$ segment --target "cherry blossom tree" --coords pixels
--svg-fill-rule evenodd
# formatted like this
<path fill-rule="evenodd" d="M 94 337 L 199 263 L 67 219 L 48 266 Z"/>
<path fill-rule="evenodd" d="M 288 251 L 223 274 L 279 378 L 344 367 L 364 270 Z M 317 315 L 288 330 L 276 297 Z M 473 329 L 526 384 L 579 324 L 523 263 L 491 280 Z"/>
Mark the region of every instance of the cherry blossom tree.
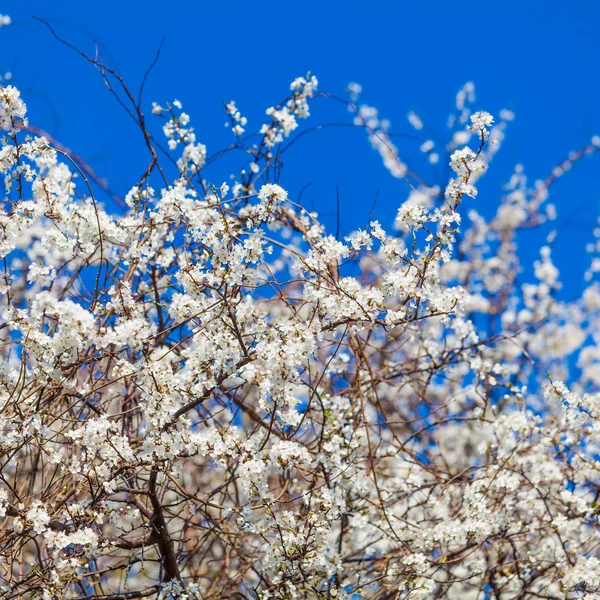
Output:
<path fill-rule="evenodd" d="M 293 80 L 286 99 L 266 110 L 264 124 L 250 124 L 233 101 L 224 108 L 230 128 L 223 150 L 208 149 L 197 137 L 180 101 L 141 106 L 118 73 L 91 56 L 85 57 L 135 118 L 148 159 L 146 172 L 131 174 L 131 188 L 121 207 L 97 200 L 99 180 L 84 162 L 27 121 L 26 99 L 5 80 L 0 87 L 0 169 L 6 190 L 0 214 L 0 597 L 4 599 L 186 599 L 449 598 L 453 599 L 600 598 L 600 285 L 600 241 L 592 247 L 582 296 L 571 303 L 560 299 L 560 275 L 552 260 L 554 206 L 548 203 L 549 186 L 578 160 L 600 148 L 597 137 L 534 185 L 517 166 L 488 219 L 478 212 L 477 185 L 502 142 L 511 113 L 475 112 L 473 84 L 460 89 L 444 147 L 427 140 L 420 147 L 428 162 L 448 161 L 454 176 L 447 182 L 427 182 L 403 161 L 384 118 L 360 101 L 361 87 L 352 83 L 343 114 L 351 125 L 363 129 L 392 176 L 406 181 L 406 196 L 389 228 L 376 221 L 340 239 L 289 193 L 282 156 L 309 116 L 311 102 L 335 101 L 310 74 Z M 521 280 L 520 233 L 532 227 L 548 230 L 530 280 Z M 211 180 L 218 159 L 230 151 L 244 157 L 244 167 L 225 183 Z M 422 120 L 411 112 L 410 125 L 420 131 Z"/>

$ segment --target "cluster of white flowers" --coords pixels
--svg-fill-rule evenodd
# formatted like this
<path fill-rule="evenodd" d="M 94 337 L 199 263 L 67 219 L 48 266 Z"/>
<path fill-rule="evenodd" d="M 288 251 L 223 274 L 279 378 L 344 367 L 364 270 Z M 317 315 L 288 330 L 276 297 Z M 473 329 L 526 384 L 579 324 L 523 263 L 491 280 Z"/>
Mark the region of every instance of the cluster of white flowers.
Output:
<path fill-rule="evenodd" d="M 313 97 L 318 85 L 317 77 L 308 75 L 305 77 L 300 77 L 294 80 L 290 87 L 293 94 L 284 104 L 276 107 L 270 107 L 266 110 L 266 114 L 272 118 L 271 123 L 262 125 L 260 132 L 264 137 L 264 143 L 269 149 L 281 142 L 291 134 L 298 126 L 297 118 L 305 119 L 310 115 L 308 103 L 308 99 Z"/>
<path fill-rule="evenodd" d="M 0 87 L 0 130 L 14 132 L 18 121 L 24 121 L 26 112 L 26 106 L 21 97 L 18 89 L 10 85 L 4 87 Z"/>
<path fill-rule="evenodd" d="M 236 136 L 240 136 L 244 133 L 245 129 L 244 129 L 247 124 L 247 118 L 242 116 L 239 110 L 238 110 L 234 101 L 231 101 L 225 105 L 227 113 L 231 120 L 231 123 L 226 123 L 225 126 L 232 126 L 232 131 Z"/>
<path fill-rule="evenodd" d="M 468 128 L 472 131 L 483 141 L 487 140 L 491 134 L 487 128 L 493 124 L 494 120 L 490 113 L 483 111 L 479 111 L 470 116 L 471 125 Z"/>
<path fill-rule="evenodd" d="M 388 131 L 391 123 L 385 119 L 380 119 L 378 110 L 371 106 L 365 105 L 361 105 L 356 112 L 354 120 L 354 124 L 366 128 L 369 135 L 369 140 L 373 148 L 380 154 L 384 165 L 394 177 L 401 178 L 407 177 L 408 169 L 407 165 L 403 162 L 399 156 L 398 149 L 391 140 Z M 356 110 L 352 106 L 350 110 Z"/>
<path fill-rule="evenodd" d="M 172 580 L 167 582 L 160 587 L 160 591 L 158 595 L 158 600 L 190 600 L 203 597 L 200 594 L 199 584 L 190 583 L 188 586 L 177 580 Z"/>
<path fill-rule="evenodd" d="M 153 114 L 161 116 L 168 112 L 167 120 L 163 127 L 163 132 L 168 140 L 168 145 L 171 150 L 175 150 L 180 143 L 184 146 L 182 156 L 177 163 L 182 174 L 184 174 L 189 170 L 195 172 L 201 169 L 204 165 L 206 157 L 206 146 L 200 143 L 196 143 L 196 136 L 193 128 L 188 126 L 190 121 L 190 116 L 186 113 L 182 111 L 182 103 L 178 100 L 174 100 L 172 104 L 168 104 L 166 109 L 156 103 L 153 103 Z"/>

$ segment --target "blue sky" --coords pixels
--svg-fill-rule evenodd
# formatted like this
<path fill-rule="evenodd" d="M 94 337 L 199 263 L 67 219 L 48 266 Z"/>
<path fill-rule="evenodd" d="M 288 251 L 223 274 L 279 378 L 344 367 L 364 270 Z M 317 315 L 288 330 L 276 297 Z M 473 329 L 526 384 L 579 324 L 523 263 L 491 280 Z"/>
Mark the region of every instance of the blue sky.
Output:
<path fill-rule="evenodd" d="M 396 132 L 412 132 L 405 119 L 408 110 L 417 110 L 432 133 L 444 141 L 446 119 L 459 87 L 470 79 L 476 84 L 477 108 L 496 113 L 504 107 L 517 113 L 506 141 L 481 188 L 477 208 L 488 214 L 498 203 L 502 183 L 508 179 L 515 163 L 522 163 L 532 180 L 545 178 L 554 166 L 600 131 L 600 39 L 596 30 L 600 20 L 600 3 L 591 1 L 491 1 L 478 3 L 381 1 L 361 2 L 330 0 L 296 2 L 182 1 L 171 3 L 135 0 L 89 2 L 70 0 L 23 0 L 0 4 L 0 12 L 10 14 L 14 23 L 0 32 L 0 70 L 11 70 L 30 107 L 30 119 L 84 158 L 123 195 L 142 173 L 147 161 L 138 131 L 104 87 L 101 79 L 91 66 L 56 41 L 34 15 L 48 20 L 60 35 L 91 53 L 95 39 L 106 61 L 136 90 L 163 36 L 167 38 L 161 57 L 145 89 L 146 113 L 152 100 L 163 102 L 177 97 L 191 116 L 198 137 L 212 152 L 229 144 L 232 135 L 225 129 L 222 102 L 234 99 L 253 127 L 262 124 L 265 108 L 285 98 L 291 80 L 310 71 L 319 77 L 320 89 L 342 96 L 347 83 L 357 81 L 364 87 L 363 100 L 378 107 Z M 282 184 L 293 192 L 311 182 L 303 200 L 324 214 L 336 210 L 336 185 L 340 190 L 342 230 L 348 232 L 367 223 L 374 196 L 379 196 L 374 215 L 388 224 L 408 192 L 404 183 L 390 177 L 360 131 L 336 129 L 307 136 L 289 155 Z M 578 291 L 585 264 L 584 250 L 600 208 L 600 155 L 585 160 L 552 188 L 552 198 L 562 218 L 555 253 L 569 297 Z M 322 100 L 314 104 L 312 124 L 351 121 L 343 106 Z M 407 157 L 418 155 L 418 142 L 405 140 L 398 145 Z M 540 239 L 533 234 L 523 240 L 533 249 Z M 224 178 L 215 173 L 215 184 Z"/>

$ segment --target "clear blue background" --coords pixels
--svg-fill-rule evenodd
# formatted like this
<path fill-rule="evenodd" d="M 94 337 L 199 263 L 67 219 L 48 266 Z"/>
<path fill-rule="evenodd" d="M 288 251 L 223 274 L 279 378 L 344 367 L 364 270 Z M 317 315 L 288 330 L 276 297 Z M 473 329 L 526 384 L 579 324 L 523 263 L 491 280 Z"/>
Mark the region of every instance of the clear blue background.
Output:
<path fill-rule="evenodd" d="M 83 59 L 53 39 L 46 27 L 31 16 L 47 19 L 63 37 L 92 54 L 95 40 L 107 64 L 117 69 L 136 92 L 163 36 L 167 38 L 162 54 L 145 91 L 145 110 L 149 114 L 151 101 L 181 100 L 201 141 L 213 152 L 231 142 L 221 102 L 234 99 L 249 121 L 248 131 L 261 126 L 265 108 L 284 98 L 292 79 L 309 71 L 319 76 L 321 90 L 341 95 L 351 80 L 363 84 L 363 100 L 378 107 L 396 132 L 412 133 L 405 116 L 408 110 L 417 110 L 436 139 L 445 140 L 445 124 L 459 87 L 469 80 L 476 84 L 477 107 L 497 114 L 502 107 L 516 111 L 516 119 L 488 177 L 481 185 L 477 208 L 490 215 L 515 164 L 521 162 L 532 180 L 545 178 L 559 161 L 600 133 L 599 76 L 600 40 L 600 3 L 595 1 L 515 0 L 471 2 L 380 1 L 360 2 L 333 0 L 286 2 L 111 0 L 22 0 L 2 3 L 0 12 L 10 14 L 14 24 L 0 30 L 0 70 L 11 70 L 29 105 L 31 123 L 44 128 L 70 149 L 80 154 L 122 195 L 139 179 L 148 162 L 139 131 L 105 89 L 100 76 Z M 305 137 L 287 158 L 282 185 L 295 192 L 311 181 L 302 201 L 325 214 L 336 211 L 336 184 L 340 190 L 342 231 L 348 232 L 367 223 L 373 199 L 378 194 L 375 216 L 388 224 L 408 192 L 405 182 L 390 178 L 362 131 L 335 129 Z M 566 297 L 574 297 L 581 289 L 581 276 L 587 263 L 584 251 L 599 211 L 600 155 L 585 160 L 550 190 L 559 212 L 559 238 L 554 252 L 563 276 Z M 314 105 L 312 123 L 350 122 L 350 116 L 342 106 L 319 99 Z M 418 142 L 399 140 L 403 157 L 418 157 Z M 532 260 L 541 238 L 532 233 L 523 239 Z M 428 166 L 420 172 L 433 182 L 441 169 Z M 214 172 L 213 182 L 219 184 L 226 174 Z"/>

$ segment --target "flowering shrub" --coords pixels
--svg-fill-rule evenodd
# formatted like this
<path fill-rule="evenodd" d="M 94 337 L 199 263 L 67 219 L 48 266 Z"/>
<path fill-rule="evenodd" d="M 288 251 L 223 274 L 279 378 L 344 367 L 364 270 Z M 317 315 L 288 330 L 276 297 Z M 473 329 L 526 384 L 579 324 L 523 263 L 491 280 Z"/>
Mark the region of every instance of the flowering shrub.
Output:
<path fill-rule="evenodd" d="M 395 598 L 600 598 L 600 328 L 599 245 L 593 248 L 585 289 L 578 301 L 560 301 L 560 275 L 552 261 L 551 236 L 539 252 L 533 279 L 520 281 L 519 234 L 523 229 L 545 226 L 556 214 L 547 201 L 549 185 L 578 159 L 597 150 L 597 137 L 534 187 L 517 167 L 491 220 L 477 213 L 477 184 L 500 145 L 511 113 L 472 112 L 473 85 L 460 90 L 446 148 L 425 140 L 420 149 L 433 164 L 446 158 L 454 174 L 443 190 L 418 178 L 402 159 L 376 109 L 359 103 L 360 86 L 351 84 L 349 108 L 392 174 L 408 182 L 409 198 L 399 206 L 395 226 L 384 229 L 378 221 L 340 240 L 288 193 L 280 155 L 319 95 L 316 77 L 296 78 L 285 101 L 267 109 L 265 123 L 253 129 L 233 101 L 224 107 L 237 149 L 245 152 L 246 164 L 230 186 L 209 181 L 208 168 L 217 156 L 198 140 L 180 101 L 153 105 L 149 121 L 129 96 L 149 153 L 149 167 L 127 194 L 123 208 L 108 209 L 95 199 L 93 178 L 83 165 L 27 123 L 26 106 L 15 86 L 0 86 L 0 168 L 6 191 L 0 214 L 1 369 L 0 374 L 0 597 L 4 598 L 207 598 Z M 161 120 L 169 154 L 164 158 L 150 120 Z M 116 73 L 104 68 L 101 73 L 123 92 L 127 89 Z M 419 131 L 423 122 L 412 112 L 408 121 Z"/>

